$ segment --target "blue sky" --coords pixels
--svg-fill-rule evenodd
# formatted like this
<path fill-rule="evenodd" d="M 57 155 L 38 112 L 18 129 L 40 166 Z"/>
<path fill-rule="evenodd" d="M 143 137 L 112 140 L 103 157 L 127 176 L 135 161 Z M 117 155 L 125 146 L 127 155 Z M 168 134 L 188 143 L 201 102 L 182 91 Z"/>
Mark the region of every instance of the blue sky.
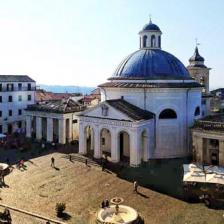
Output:
<path fill-rule="evenodd" d="M 151 20 L 158 25 L 163 32 L 162 41 L 162 49 L 174 54 L 186 65 L 195 48 L 195 37 L 201 43 L 199 49 L 202 56 L 206 59 L 205 64 L 211 68 L 210 83 L 211 88 L 224 86 L 223 71 L 224 46 L 223 42 L 224 28 L 224 1 L 220 0 L 209 1 L 199 0 L 168 0 L 98 0 L 0 0 L 0 74 L 27 74 L 34 78 L 38 83 L 53 84 L 95 86 L 105 81 L 113 72 L 122 59 L 139 48 L 138 33 L 149 20 L 149 14 L 153 15 Z"/>

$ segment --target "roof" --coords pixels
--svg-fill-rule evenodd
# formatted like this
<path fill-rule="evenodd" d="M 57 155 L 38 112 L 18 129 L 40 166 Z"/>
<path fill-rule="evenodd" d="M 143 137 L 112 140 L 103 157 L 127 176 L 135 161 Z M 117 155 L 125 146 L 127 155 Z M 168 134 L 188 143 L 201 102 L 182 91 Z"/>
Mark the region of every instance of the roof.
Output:
<path fill-rule="evenodd" d="M 155 24 L 153 23 L 152 22 L 150 18 L 150 22 L 143 27 L 142 31 L 160 31 L 161 32 L 160 28 Z"/>
<path fill-rule="evenodd" d="M 0 82 L 36 82 L 28 76 L 26 75 L 0 75 Z"/>
<path fill-rule="evenodd" d="M 131 54 L 123 60 L 117 68 L 114 73 L 110 79 L 132 79 L 155 80 L 159 80 L 163 79 L 165 80 L 169 79 L 170 80 L 177 79 L 181 80 L 192 79 L 188 71 L 182 63 L 181 61 L 171 54 L 167 52 L 160 49 L 141 49 Z"/>
<path fill-rule="evenodd" d="M 115 99 L 113 100 L 106 100 L 105 102 L 117 110 L 118 110 L 134 120 L 138 121 L 143 120 L 148 120 L 154 118 L 155 114 L 146 110 L 144 110 L 122 99 Z"/>
<path fill-rule="evenodd" d="M 41 101 L 58 100 L 67 99 L 71 97 L 77 97 L 77 94 L 69 93 L 57 93 L 49 92 L 42 90 L 37 90 L 35 95 L 36 101 Z"/>
<path fill-rule="evenodd" d="M 202 87 L 199 83 L 195 82 L 183 83 L 185 82 L 175 83 L 143 83 L 125 82 L 118 82 L 110 81 L 112 82 L 107 82 L 99 85 L 99 87 L 119 88 L 200 88 Z"/>
<path fill-rule="evenodd" d="M 190 65 L 186 66 L 189 68 L 206 68 L 208 67 L 204 65 L 204 59 L 199 53 L 198 47 L 196 46 L 193 56 L 189 58 Z"/>
<path fill-rule="evenodd" d="M 66 113 L 79 112 L 84 110 L 86 108 L 77 102 L 71 99 L 64 100 L 63 98 L 63 100 L 47 101 L 36 103 L 38 104 L 28 105 L 28 106 L 26 110 L 29 111 L 40 111 L 54 113 Z"/>
<path fill-rule="evenodd" d="M 189 60 L 190 61 L 202 61 L 203 63 L 204 59 L 199 53 L 198 48 L 197 46 L 195 49 L 195 51 L 193 55 Z"/>

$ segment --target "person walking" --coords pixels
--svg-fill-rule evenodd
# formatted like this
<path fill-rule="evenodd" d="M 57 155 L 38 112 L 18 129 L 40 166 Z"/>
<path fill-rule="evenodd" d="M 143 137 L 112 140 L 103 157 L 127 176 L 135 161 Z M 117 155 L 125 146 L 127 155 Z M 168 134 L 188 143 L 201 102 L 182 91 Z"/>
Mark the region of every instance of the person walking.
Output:
<path fill-rule="evenodd" d="M 51 159 L 51 167 L 55 167 L 55 160 L 53 156 Z"/>
<path fill-rule="evenodd" d="M 136 181 L 135 180 L 133 184 L 134 188 L 134 192 L 136 192 L 137 194 L 138 190 L 138 182 Z"/>
<path fill-rule="evenodd" d="M 88 161 L 89 160 L 85 159 L 85 165 L 88 166 Z"/>

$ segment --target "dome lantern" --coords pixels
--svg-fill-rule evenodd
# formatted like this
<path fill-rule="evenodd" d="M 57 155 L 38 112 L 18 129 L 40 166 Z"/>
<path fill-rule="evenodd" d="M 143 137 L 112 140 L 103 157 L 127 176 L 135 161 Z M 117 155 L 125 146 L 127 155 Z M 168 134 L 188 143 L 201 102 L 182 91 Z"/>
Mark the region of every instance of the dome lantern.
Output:
<path fill-rule="evenodd" d="M 145 48 L 161 49 L 161 35 L 162 33 L 160 29 L 156 24 L 152 23 L 151 18 L 150 19 L 149 23 L 144 26 L 143 29 L 139 32 L 140 38 L 140 49 Z"/>

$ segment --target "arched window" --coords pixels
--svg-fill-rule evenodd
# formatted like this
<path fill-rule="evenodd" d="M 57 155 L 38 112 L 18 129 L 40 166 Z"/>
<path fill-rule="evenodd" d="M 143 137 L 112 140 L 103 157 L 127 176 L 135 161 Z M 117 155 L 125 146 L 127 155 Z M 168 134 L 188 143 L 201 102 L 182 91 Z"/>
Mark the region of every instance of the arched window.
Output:
<path fill-rule="evenodd" d="M 146 47 L 147 41 L 147 36 L 145 34 L 143 37 L 143 47 Z"/>
<path fill-rule="evenodd" d="M 155 35 L 152 35 L 151 38 L 151 47 L 155 47 Z"/>
<path fill-rule="evenodd" d="M 199 116 L 200 114 L 200 107 L 198 105 L 195 110 L 194 116 Z"/>
<path fill-rule="evenodd" d="M 158 39 L 158 45 L 160 49 L 161 46 L 161 36 L 159 36 Z"/>
<path fill-rule="evenodd" d="M 159 116 L 159 119 L 176 119 L 177 117 L 177 115 L 175 111 L 171 109 L 166 109 L 162 111 Z"/>

